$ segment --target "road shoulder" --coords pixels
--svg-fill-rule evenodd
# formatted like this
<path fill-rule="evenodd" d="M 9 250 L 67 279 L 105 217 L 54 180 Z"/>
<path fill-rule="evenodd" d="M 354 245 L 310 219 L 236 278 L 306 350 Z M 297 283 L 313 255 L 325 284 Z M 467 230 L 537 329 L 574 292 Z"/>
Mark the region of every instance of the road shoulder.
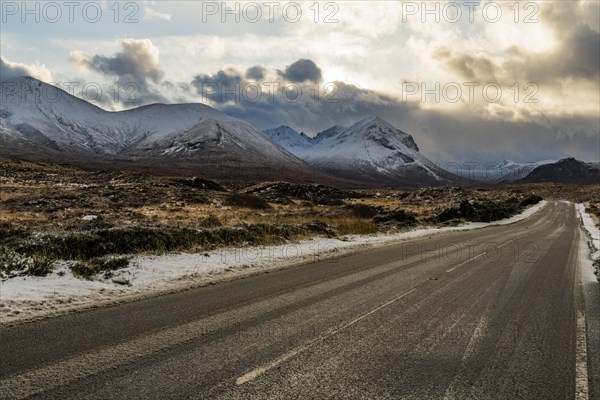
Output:
<path fill-rule="evenodd" d="M 579 219 L 581 223 L 580 229 L 581 229 L 579 242 L 578 265 L 581 287 L 583 295 L 586 324 L 587 338 L 587 359 L 589 400 L 600 400 L 600 284 L 594 274 L 594 269 L 592 256 L 598 252 L 598 248 L 594 246 L 594 237 L 589 230 L 590 226 L 585 224 L 586 218 L 585 210 L 582 205 L 578 204 L 577 208 L 579 212 Z"/>

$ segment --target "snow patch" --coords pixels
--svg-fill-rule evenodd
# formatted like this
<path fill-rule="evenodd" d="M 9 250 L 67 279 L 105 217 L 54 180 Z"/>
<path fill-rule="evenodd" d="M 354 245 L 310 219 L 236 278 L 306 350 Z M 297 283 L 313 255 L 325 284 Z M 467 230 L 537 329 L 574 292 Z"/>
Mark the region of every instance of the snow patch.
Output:
<path fill-rule="evenodd" d="M 590 249 L 592 262 L 593 261 L 597 266 L 600 262 L 600 229 L 595 225 L 594 221 L 590 215 L 586 212 L 585 205 L 581 203 L 575 205 L 581 218 L 582 225 L 586 234 L 587 238 L 588 245 Z M 600 271 L 598 271 L 598 267 L 596 267 L 596 274 L 600 280 Z"/>

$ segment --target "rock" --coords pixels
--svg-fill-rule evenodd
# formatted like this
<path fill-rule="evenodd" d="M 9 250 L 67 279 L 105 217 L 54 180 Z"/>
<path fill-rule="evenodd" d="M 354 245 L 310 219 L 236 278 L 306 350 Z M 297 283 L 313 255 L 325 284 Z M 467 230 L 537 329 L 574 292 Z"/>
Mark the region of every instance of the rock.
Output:
<path fill-rule="evenodd" d="M 123 285 L 130 285 L 130 281 L 126 278 L 122 276 L 120 276 L 112 279 L 112 282 L 116 284 Z"/>

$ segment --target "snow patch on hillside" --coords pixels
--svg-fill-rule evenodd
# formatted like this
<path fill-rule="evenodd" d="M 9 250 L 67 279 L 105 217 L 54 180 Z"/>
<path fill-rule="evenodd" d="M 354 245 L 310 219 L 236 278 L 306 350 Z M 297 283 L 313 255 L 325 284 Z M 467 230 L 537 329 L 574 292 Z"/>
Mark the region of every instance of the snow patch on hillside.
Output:
<path fill-rule="evenodd" d="M 293 154 L 298 151 L 305 150 L 313 145 L 312 139 L 303 133 L 299 133 L 288 126 L 283 125 L 276 128 L 265 130 L 264 133 L 273 141 Z"/>
<path fill-rule="evenodd" d="M 457 175 L 466 178 L 488 183 L 496 183 L 505 181 L 510 182 L 516 181 L 525 177 L 537 167 L 543 165 L 554 163 L 557 160 L 545 160 L 536 162 L 524 163 L 520 163 L 508 160 L 500 162 L 483 162 L 477 161 L 461 163 L 448 163 L 448 170 Z"/>

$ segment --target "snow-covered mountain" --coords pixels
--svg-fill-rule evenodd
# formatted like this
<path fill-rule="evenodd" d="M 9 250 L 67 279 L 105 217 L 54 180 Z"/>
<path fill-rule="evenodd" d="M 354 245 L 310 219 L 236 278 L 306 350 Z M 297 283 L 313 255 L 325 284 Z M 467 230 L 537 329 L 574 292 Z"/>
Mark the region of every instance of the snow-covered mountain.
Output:
<path fill-rule="evenodd" d="M 545 160 L 536 162 L 524 163 L 520 163 L 508 160 L 498 162 L 489 162 L 479 161 L 456 163 L 454 162 L 446 164 L 446 168 L 457 175 L 470 179 L 489 184 L 512 182 L 519 180 L 525 177 L 539 166 L 549 164 L 556 162 L 555 160 Z"/>
<path fill-rule="evenodd" d="M 290 151 L 311 165 L 328 173 L 345 178 L 390 185 L 436 185 L 463 182 L 467 180 L 446 172 L 422 155 L 412 136 L 398 129 L 379 117 L 371 116 L 359 121 L 347 128 L 336 126 L 322 132 L 303 146 L 287 147 Z M 288 138 L 280 145 L 284 146 L 293 141 Z"/>
<path fill-rule="evenodd" d="M 272 167 L 269 172 L 286 170 L 293 174 L 313 175 L 313 171 L 302 161 L 272 141 L 262 132 L 248 122 L 235 118 L 202 104 L 178 104 L 174 105 L 154 104 L 120 112 L 108 112 L 55 87 L 29 77 L 21 77 L 2 82 L 0 110 L 0 154 L 8 156 L 24 152 L 34 155 L 43 150 L 42 158 L 53 155 L 70 159 L 92 159 L 105 161 L 113 158 L 151 161 L 155 165 L 161 162 L 195 165 L 222 166 L 226 163 L 232 167 L 242 168 L 252 166 L 257 168 Z"/>
<path fill-rule="evenodd" d="M 315 137 L 310 137 L 302 132 L 299 132 L 286 125 L 282 125 L 278 127 L 266 130 L 263 132 L 275 142 L 289 151 L 294 154 L 301 152 L 313 147 L 316 144 L 325 139 L 337 135 L 347 128 L 345 127 L 337 125 L 320 132 Z"/>
<path fill-rule="evenodd" d="M 340 133 L 348 127 L 341 126 L 339 125 L 335 125 L 325 130 L 320 132 L 313 138 L 312 137 L 313 143 L 317 143 L 327 138 L 338 135 Z"/>
<path fill-rule="evenodd" d="M 285 125 L 278 126 L 280 127 L 265 130 L 264 133 L 281 146 L 292 153 L 306 149 L 312 146 L 312 139 L 303 133 L 299 133 L 290 127 Z"/>

